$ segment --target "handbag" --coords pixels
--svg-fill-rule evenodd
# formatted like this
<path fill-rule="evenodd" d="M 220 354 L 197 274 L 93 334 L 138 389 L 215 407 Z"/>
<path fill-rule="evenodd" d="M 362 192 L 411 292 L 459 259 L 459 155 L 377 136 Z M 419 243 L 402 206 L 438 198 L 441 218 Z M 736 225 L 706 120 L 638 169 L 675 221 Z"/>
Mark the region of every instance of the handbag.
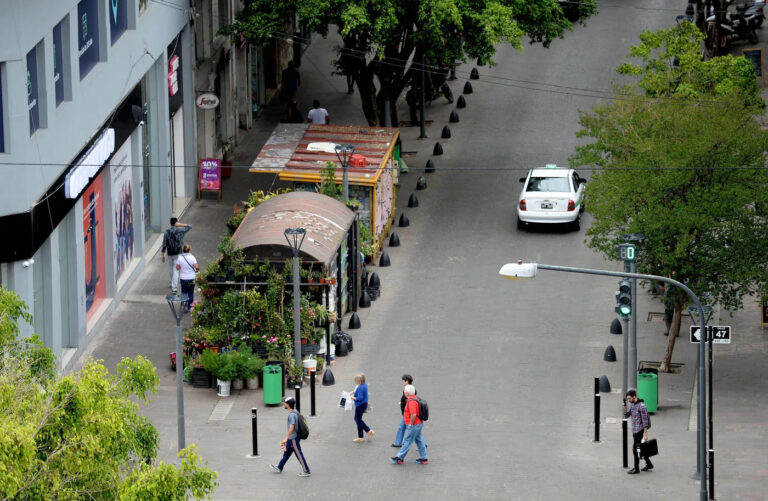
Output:
<path fill-rule="evenodd" d="M 347 401 L 349 401 L 349 392 L 343 391 L 342 391 L 340 395 L 340 398 L 338 403 L 338 407 L 342 409 L 345 409 Z"/>
<path fill-rule="evenodd" d="M 651 439 L 647 441 L 642 442 L 638 445 L 639 453 L 640 451 L 639 457 L 647 458 L 658 455 L 658 447 L 656 439 Z"/>

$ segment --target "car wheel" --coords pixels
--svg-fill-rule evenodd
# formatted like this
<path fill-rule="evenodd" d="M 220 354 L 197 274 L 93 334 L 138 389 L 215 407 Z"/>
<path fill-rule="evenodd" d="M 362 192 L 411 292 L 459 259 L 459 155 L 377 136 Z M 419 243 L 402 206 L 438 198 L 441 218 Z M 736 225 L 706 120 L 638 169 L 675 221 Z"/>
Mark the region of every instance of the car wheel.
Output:
<path fill-rule="evenodd" d="M 517 221 L 517 228 L 520 230 L 524 230 L 525 228 L 525 224 L 518 216 Z"/>
<path fill-rule="evenodd" d="M 581 213 L 579 213 L 577 217 L 571 224 L 572 229 L 575 231 L 579 231 L 580 229 L 580 225 Z"/>

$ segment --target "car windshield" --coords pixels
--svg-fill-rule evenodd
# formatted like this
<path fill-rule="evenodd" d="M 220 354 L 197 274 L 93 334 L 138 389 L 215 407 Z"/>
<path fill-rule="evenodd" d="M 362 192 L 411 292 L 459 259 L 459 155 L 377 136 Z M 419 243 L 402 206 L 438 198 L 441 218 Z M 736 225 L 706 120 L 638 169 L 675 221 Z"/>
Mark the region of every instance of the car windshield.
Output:
<path fill-rule="evenodd" d="M 567 177 L 530 177 L 526 192 L 570 192 L 569 182 Z"/>

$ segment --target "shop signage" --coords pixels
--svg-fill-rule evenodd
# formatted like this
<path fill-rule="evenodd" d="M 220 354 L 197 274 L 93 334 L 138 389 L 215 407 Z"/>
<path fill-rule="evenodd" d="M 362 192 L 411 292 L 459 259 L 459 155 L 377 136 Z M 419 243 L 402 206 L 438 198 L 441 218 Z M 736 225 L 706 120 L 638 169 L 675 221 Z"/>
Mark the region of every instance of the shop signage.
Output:
<path fill-rule="evenodd" d="M 78 4 L 78 15 L 77 19 L 78 33 L 78 53 L 80 73 L 80 79 L 82 80 L 98 62 L 99 56 L 99 31 L 98 8 L 98 0 L 81 0 Z"/>
<path fill-rule="evenodd" d="M 101 134 L 91 146 L 76 162 L 66 176 L 64 185 L 65 197 L 71 199 L 76 199 L 84 188 L 88 185 L 90 179 L 96 175 L 115 149 L 115 131 L 112 127 L 103 131 Z"/>
<path fill-rule="evenodd" d="M 55 100 L 57 107 L 64 99 L 64 80 L 62 76 L 63 58 L 62 54 L 63 50 L 62 39 L 62 21 L 53 28 L 53 42 L 52 46 L 53 50 L 53 78 L 55 90 Z"/>
<path fill-rule="evenodd" d="M 179 59 L 177 55 L 174 55 L 169 61 L 168 85 L 169 91 L 169 96 L 174 96 L 178 91 L 178 79 L 177 74 L 179 66 Z"/>
<path fill-rule="evenodd" d="M 109 10 L 108 15 L 110 23 L 111 44 L 114 45 L 127 28 L 127 8 L 128 0 L 109 0 Z"/>
<path fill-rule="evenodd" d="M 28 104 L 28 111 L 30 136 L 34 134 L 39 127 L 38 85 L 37 76 L 37 50 L 36 47 L 27 53 L 26 59 L 27 65 L 26 81 Z"/>
<path fill-rule="evenodd" d="M 196 98 L 196 103 L 199 108 L 206 109 L 212 109 L 216 108 L 219 104 L 219 98 L 214 94 L 210 93 L 206 93 L 201 95 Z"/>
<path fill-rule="evenodd" d="M 213 158 L 205 158 L 200 160 L 200 174 L 198 192 L 198 199 L 200 199 L 201 193 L 203 191 L 218 191 L 220 201 L 222 196 L 221 183 L 221 160 Z"/>

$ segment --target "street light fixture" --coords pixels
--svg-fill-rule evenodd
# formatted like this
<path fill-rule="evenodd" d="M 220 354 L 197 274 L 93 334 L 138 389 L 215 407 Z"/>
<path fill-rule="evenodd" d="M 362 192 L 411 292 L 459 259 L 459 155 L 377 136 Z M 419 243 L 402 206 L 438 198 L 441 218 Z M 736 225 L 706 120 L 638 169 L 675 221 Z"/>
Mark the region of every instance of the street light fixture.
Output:
<path fill-rule="evenodd" d="M 565 272 L 597 275 L 646 280 L 659 281 L 679 287 L 691 298 L 700 317 L 701 333 L 706 332 L 706 323 L 705 312 L 697 296 L 684 284 L 673 279 L 661 276 L 637 273 L 619 272 L 533 263 L 525 263 L 521 260 L 516 263 L 507 263 L 500 269 L 499 274 L 506 279 L 513 280 L 531 279 L 536 276 L 538 269 Z M 705 344 L 702 340 L 699 344 L 698 391 L 698 466 L 701 472 L 700 483 L 700 501 L 707 501 L 706 460 L 704 453 L 706 449 L 706 425 L 705 420 L 706 388 L 704 360 L 705 356 Z"/>
<path fill-rule="evenodd" d="M 184 411 L 183 388 L 183 375 L 184 369 L 182 345 L 181 319 L 187 308 L 188 299 L 187 295 L 180 295 L 178 293 L 166 295 L 166 299 L 176 322 L 176 368 L 177 390 L 177 418 L 178 440 L 178 452 L 185 448 Z"/>
<path fill-rule="evenodd" d="M 295 362 L 297 367 L 302 367 L 301 352 L 300 296 L 299 283 L 300 278 L 299 267 L 299 251 L 306 235 L 306 228 L 288 228 L 284 230 L 284 235 L 293 255 L 293 285 L 294 307 L 294 342 Z"/>
<path fill-rule="evenodd" d="M 348 205 L 349 197 L 348 165 L 355 148 L 353 145 L 347 144 L 337 144 L 335 147 L 335 152 L 342 166 L 343 172 L 343 189 L 344 203 Z"/>

